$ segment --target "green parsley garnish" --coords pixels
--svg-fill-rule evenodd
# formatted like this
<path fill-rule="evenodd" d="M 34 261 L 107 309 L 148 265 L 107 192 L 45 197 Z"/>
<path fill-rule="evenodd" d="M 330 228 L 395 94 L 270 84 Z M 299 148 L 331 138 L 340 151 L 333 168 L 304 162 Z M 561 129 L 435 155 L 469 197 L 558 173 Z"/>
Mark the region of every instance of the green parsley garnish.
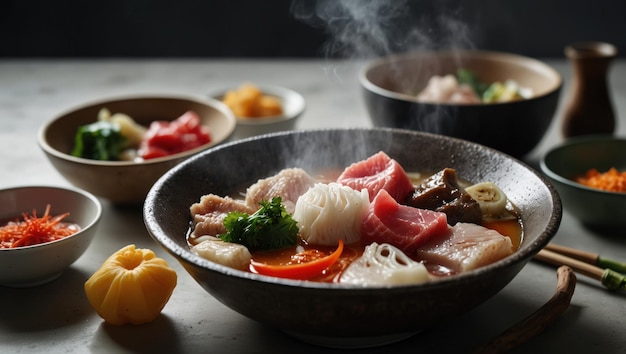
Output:
<path fill-rule="evenodd" d="M 270 201 L 260 201 L 261 208 L 251 215 L 241 212 L 230 212 L 223 221 L 227 232 L 218 236 L 222 241 L 229 242 L 238 243 L 255 250 L 266 250 L 277 249 L 295 245 L 297 241 L 297 236 L 299 231 L 297 223 L 281 204 L 282 200 L 280 197 L 275 197 Z"/>

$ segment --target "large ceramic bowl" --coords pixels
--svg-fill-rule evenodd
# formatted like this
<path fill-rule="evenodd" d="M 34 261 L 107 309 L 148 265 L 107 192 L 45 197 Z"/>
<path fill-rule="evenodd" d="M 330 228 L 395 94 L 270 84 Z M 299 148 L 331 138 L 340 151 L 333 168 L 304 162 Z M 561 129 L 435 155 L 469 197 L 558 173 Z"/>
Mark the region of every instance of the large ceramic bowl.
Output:
<path fill-rule="evenodd" d="M 223 145 L 209 150 L 178 165 L 157 181 L 147 196 L 144 206 L 144 220 L 150 234 L 163 248 L 172 254 L 207 292 L 232 309 L 255 320 L 280 329 L 300 339 L 326 346 L 366 346 L 386 343 L 406 337 L 443 321 L 449 321 L 471 309 L 498 293 L 550 239 L 556 233 L 561 217 L 561 204 L 557 193 L 543 177 L 527 166 L 495 150 L 469 142 L 442 136 L 410 131 L 378 128 L 372 129 L 321 130 L 277 133 Z M 519 250 L 507 258 L 478 270 L 422 285 L 362 288 L 352 286 L 281 279 L 231 269 L 199 257 L 190 251 L 186 241 L 186 236 L 190 223 L 189 207 L 207 193 L 226 195 L 234 193 L 262 178 L 272 175 L 286 167 L 301 167 L 308 171 L 318 171 L 322 169 L 342 169 L 352 163 L 366 158 L 382 150 L 410 171 L 436 171 L 445 167 L 455 168 L 458 175 L 471 181 L 492 181 L 501 187 L 520 210 L 524 226 L 524 239 Z"/>
<path fill-rule="evenodd" d="M 72 235 L 55 241 L 29 246 L 14 248 L 0 248 L 0 285 L 15 287 L 28 287 L 47 283 L 57 278 L 86 251 L 95 236 L 102 212 L 101 204 L 95 196 L 78 189 L 47 186 L 22 186 L 0 190 L 0 217 L 3 227 L 7 221 L 23 220 L 23 212 L 31 215 L 35 211 L 37 217 L 42 217 L 50 204 L 50 215 L 57 216 L 66 213 L 70 214 L 62 220 L 78 224 L 80 231 Z"/>
<path fill-rule="evenodd" d="M 619 172 L 626 171 L 626 139 L 607 135 L 574 137 L 553 148 L 545 154 L 540 163 L 541 169 L 557 189 L 562 200 L 564 208 L 574 216 L 582 223 L 593 228 L 602 229 L 611 229 L 622 228 L 626 226 L 626 193 L 611 192 L 589 187 L 576 182 L 574 178 L 582 176 L 589 170 L 593 168 L 600 172 L 605 172 L 614 166 Z"/>
<path fill-rule="evenodd" d="M 367 111 L 374 126 L 404 128 L 461 138 L 489 146 L 516 157 L 522 157 L 529 153 L 541 140 L 551 123 L 557 106 L 562 83 L 561 76 L 547 64 L 531 58 L 505 53 L 478 51 L 459 50 L 455 51 L 422 51 L 393 55 L 373 60 L 362 69 L 359 78 Z M 514 80 L 521 86 L 532 90 L 532 98 L 507 103 L 473 104 L 431 103 L 418 101 L 417 96 L 424 88 L 433 75 L 455 75 L 460 68 L 469 69 L 483 82 L 492 83 L 497 81 Z"/>
<path fill-rule="evenodd" d="M 200 100 L 187 97 L 141 96 L 106 100 L 90 103 L 61 114 L 45 123 L 41 128 L 38 135 L 38 143 L 53 166 L 73 185 L 118 204 L 141 204 L 152 184 L 165 172 L 183 160 L 199 152 L 224 141 L 231 135 L 235 128 L 235 119 L 231 111 L 220 102 L 210 99 Z M 71 156 L 75 135 L 79 126 L 96 122 L 100 108 L 108 108 L 112 113 L 125 113 L 138 123 L 148 127 L 152 121 L 159 120 L 172 121 L 190 109 L 200 116 L 201 124 L 209 128 L 212 141 L 194 149 L 171 155 L 137 162 L 133 161 L 100 161 Z"/>

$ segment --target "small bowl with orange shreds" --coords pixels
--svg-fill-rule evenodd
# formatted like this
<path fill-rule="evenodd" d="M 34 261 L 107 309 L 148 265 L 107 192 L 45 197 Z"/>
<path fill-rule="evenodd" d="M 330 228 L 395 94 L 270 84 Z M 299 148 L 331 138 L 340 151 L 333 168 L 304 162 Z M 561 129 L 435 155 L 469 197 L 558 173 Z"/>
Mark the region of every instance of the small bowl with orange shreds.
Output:
<path fill-rule="evenodd" d="M 97 227 L 102 215 L 102 207 L 98 199 L 90 193 L 78 189 L 52 186 L 17 186 L 0 190 L 0 286 L 17 287 L 33 287 L 53 281 L 63 274 L 87 249 L 96 235 Z"/>
<path fill-rule="evenodd" d="M 294 130 L 299 117 L 304 113 L 306 106 L 305 98 L 296 91 L 283 87 L 267 85 L 261 85 L 251 82 L 243 82 L 237 87 L 224 91 L 215 93 L 212 97 L 224 103 L 232 111 L 236 118 L 237 124 L 231 140 L 242 139 L 274 132 Z"/>
<path fill-rule="evenodd" d="M 603 230 L 612 230 L 626 226 L 626 138 L 607 135 L 590 135 L 571 138 L 554 147 L 544 155 L 540 163 L 541 170 L 551 181 L 561 197 L 564 208 L 584 225 L 594 229 Z"/>

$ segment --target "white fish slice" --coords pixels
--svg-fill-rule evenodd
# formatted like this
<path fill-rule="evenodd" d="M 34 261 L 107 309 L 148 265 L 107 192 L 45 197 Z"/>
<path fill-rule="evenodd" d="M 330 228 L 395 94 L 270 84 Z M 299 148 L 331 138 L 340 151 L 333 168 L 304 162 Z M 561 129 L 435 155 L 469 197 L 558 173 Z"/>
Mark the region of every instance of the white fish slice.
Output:
<path fill-rule="evenodd" d="M 465 272 L 492 263 L 512 254 L 513 248 L 510 238 L 502 235 L 496 231 L 484 227 L 479 225 L 468 223 L 458 223 L 450 229 L 450 234 L 448 238 L 433 240 L 424 246 L 419 248 L 417 252 L 417 259 L 433 264 L 440 265 L 457 272 Z"/>

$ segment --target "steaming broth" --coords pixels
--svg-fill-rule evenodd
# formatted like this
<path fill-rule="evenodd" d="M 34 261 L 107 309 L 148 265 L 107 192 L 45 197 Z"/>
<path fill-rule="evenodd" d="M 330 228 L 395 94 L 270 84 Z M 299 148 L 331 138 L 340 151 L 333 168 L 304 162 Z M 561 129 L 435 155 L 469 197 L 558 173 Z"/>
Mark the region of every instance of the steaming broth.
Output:
<path fill-rule="evenodd" d="M 276 250 L 264 251 L 250 250 L 250 256 L 253 261 L 268 264 L 281 265 L 312 261 L 327 256 L 336 250 L 337 246 L 326 246 L 309 244 L 303 238 L 299 236 L 297 245 Z M 481 225 L 489 229 L 494 230 L 507 237 L 511 240 L 513 250 L 517 250 L 521 243 L 523 232 L 521 221 L 517 215 L 515 208 L 509 201 L 507 207 L 508 215 L 503 218 L 483 218 Z M 308 280 L 322 282 L 338 282 L 342 272 L 354 261 L 363 255 L 366 244 L 361 241 L 346 245 L 338 261 L 330 267 L 324 271 L 322 275 L 311 278 Z M 424 262 L 425 267 L 433 277 L 454 275 L 456 271 L 440 264 Z M 325 183 L 329 183 L 336 180 L 343 170 L 326 170 L 314 176 L 316 180 Z M 407 174 L 414 185 L 419 185 L 433 173 L 428 172 L 408 172 Z M 229 197 L 240 200 L 246 196 L 247 186 Z M 458 178 L 459 185 L 464 188 L 472 184 L 467 181 Z M 191 235 L 188 240 L 191 247 L 198 243 Z M 416 254 L 408 256 L 416 262 L 422 261 Z M 254 272 L 254 267 L 248 265 L 245 270 Z"/>
<path fill-rule="evenodd" d="M 320 255 L 327 255 L 333 252 L 336 247 L 313 245 L 309 245 L 301 239 L 299 239 L 299 245 L 278 250 L 268 251 L 251 251 L 252 257 L 255 261 L 270 264 L 287 264 L 294 259 L 291 258 L 304 251 L 309 252 L 314 252 Z M 338 262 L 325 271 L 323 275 L 309 279 L 312 281 L 325 282 L 337 282 L 341 273 L 346 267 L 363 254 L 366 244 L 360 243 L 345 245 L 343 252 Z M 522 229 L 521 224 L 518 219 L 505 219 L 486 221 L 483 226 L 497 231 L 511 239 L 515 250 L 519 249 L 521 238 L 522 240 Z M 425 263 L 426 268 L 432 276 L 448 276 L 458 274 L 453 270 L 438 264 Z M 416 257 L 410 257 L 417 262 L 421 261 Z"/>
<path fill-rule="evenodd" d="M 336 247 L 309 245 L 300 238 L 297 246 L 271 251 L 252 251 L 252 258 L 256 261 L 271 264 L 287 264 L 294 260 L 291 258 L 302 252 L 313 252 L 319 255 L 326 255 L 332 253 Z M 521 219 L 517 215 L 514 205 L 509 202 L 507 208 L 510 212 L 511 217 L 498 219 L 488 218 L 483 218 L 482 226 L 497 231 L 502 235 L 510 238 L 515 251 L 519 248 L 522 238 L 522 226 Z M 338 262 L 325 271 L 323 275 L 312 278 L 311 281 L 328 282 L 337 282 L 343 270 L 356 259 L 362 255 L 367 244 L 359 242 L 343 246 L 344 250 Z M 426 267 L 432 276 L 449 276 L 457 273 L 453 270 L 438 264 L 425 263 Z M 406 171 L 414 185 L 419 185 L 434 173 L 426 172 Z M 320 180 L 326 182 L 335 181 L 343 170 L 326 170 L 315 177 Z M 468 180 L 458 179 L 459 185 L 464 188 L 473 184 Z M 422 260 L 413 255 L 409 257 L 418 262 Z M 245 196 L 246 192 L 243 190 L 238 193 L 239 197 Z"/>

